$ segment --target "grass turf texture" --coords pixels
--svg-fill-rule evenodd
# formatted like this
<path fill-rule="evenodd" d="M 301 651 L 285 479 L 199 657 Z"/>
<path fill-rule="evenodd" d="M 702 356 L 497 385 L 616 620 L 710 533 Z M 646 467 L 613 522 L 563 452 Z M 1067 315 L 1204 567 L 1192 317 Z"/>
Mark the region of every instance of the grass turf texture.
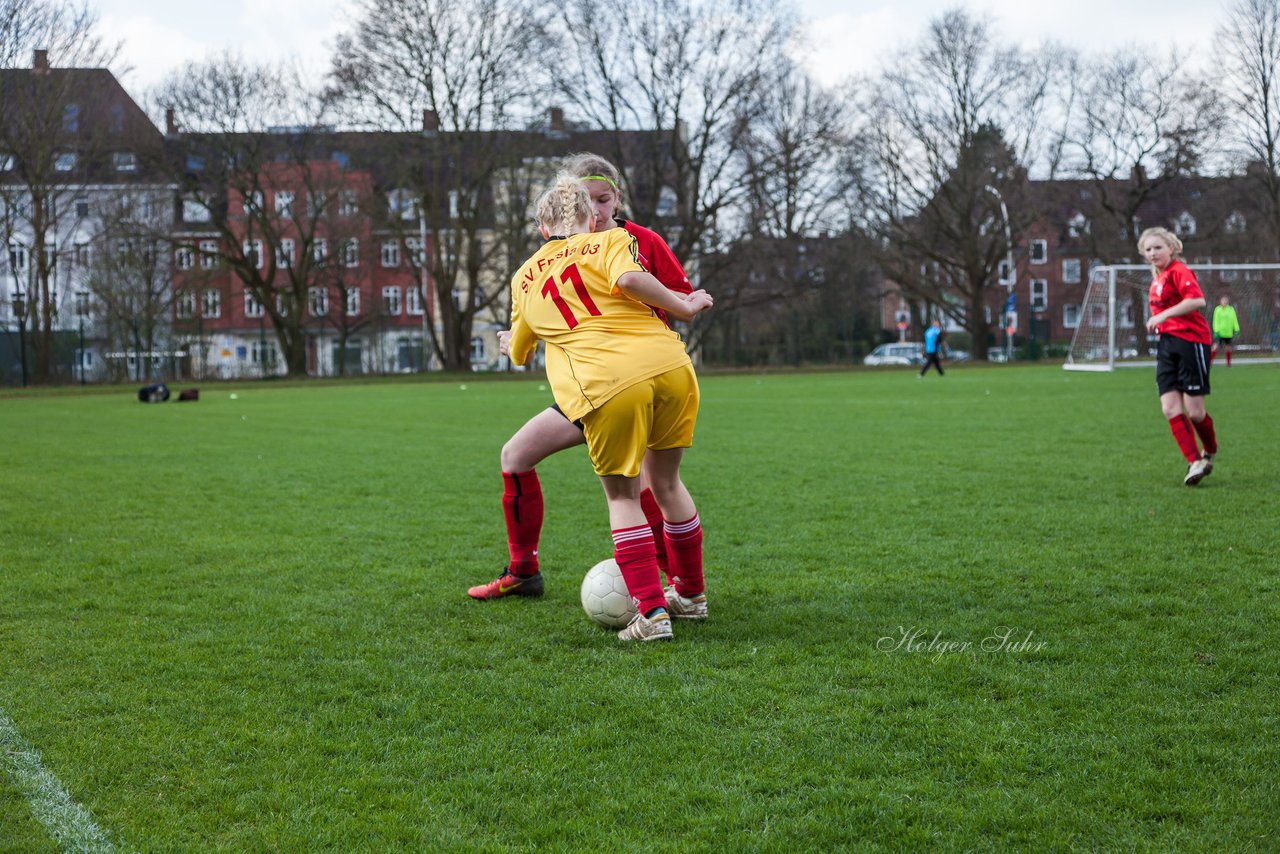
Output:
<path fill-rule="evenodd" d="M 199 404 L 148 406 L 120 393 L 38 395 L 0 400 L 0 706 L 69 792 L 122 847 L 139 850 L 468 849 L 690 850 L 971 849 L 1274 849 L 1277 836 L 1278 612 L 1274 545 L 1280 374 L 1274 367 L 1218 368 L 1209 404 L 1224 444 L 1214 475 L 1190 490 L 1147 370 L 1083 376 L 1052 368 L 968 368 L 918 382 L 909 371 L 705 377 L 697 441 L 684 470 L 705 522 L 711 618 L 706 625 L 677 624 L 674 644 L 624 648 L 580 613 L 577 589 L 584 571 L 611 551 L 604 501 L 581 448 L 539 467 L 548 507 L 541 552 L 549 590 L 542 600 L 469 601 L 466 586 L 494 577 L 506 559 L 496 459 L 508 434 L 549 400 L 537 381 L 360 384 L 207 388 Z M 0 775 L 0 849 L 49 850 L 14 781 Z M 992 650 L 1004 626 L 1027 647 Z"/>

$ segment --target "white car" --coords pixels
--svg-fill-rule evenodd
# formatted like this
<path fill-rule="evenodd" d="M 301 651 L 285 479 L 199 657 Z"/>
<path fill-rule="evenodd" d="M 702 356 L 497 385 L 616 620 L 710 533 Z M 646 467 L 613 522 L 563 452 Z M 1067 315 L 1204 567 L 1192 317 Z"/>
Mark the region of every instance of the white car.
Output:
<path fill-rule="evenodd" d="M 923 364 L 924 359 L 922 355 L 923 345 L 919 343 L 908 342 L 885 343 L 875 348 L 863 361 L 864 365 L 873 366 L 917 366 Z"/>

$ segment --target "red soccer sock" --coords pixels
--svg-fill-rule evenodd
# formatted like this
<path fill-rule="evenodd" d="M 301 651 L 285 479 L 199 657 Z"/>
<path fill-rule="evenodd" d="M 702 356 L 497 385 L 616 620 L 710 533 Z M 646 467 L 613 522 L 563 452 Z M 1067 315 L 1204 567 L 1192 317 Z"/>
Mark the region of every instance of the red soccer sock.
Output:
<path fill-rule="evenodd" d="M 1199 422 L 1192 420 L 1191 423 L 1200 438 L 1205 453 L 1210 454 L 1216 454 L 1218 450 L 1213 422 L 1210 416 L 1206 413 L 1203 419 Z"/>
<path fill-rule="evenodd" d="M 1226 363 L 1229 368 L 1231 366 L 1232 358 L 1232 353 L 1229 349 L 1225 355 L 1226 359 Z"/>
<path fill-rule="evenodd" d="M 664 519 L 661 511 L 650 489 L 646 488 L 641 492 L 640 499 L 641 507 L 653 534 L 655 545 L 657 562 L 660 570 L 664 575 L 668 574 L 668 562 L 663 534 L 664 528 Z"/>
<path fill-rule="evenodd" d="M 633 527 L 614 529 L 612 533 L 615 545 L 614 556 L 623 576 L 629 593 L 641 614 L 647 614 L 654 608 L 667 606 L 659 577 L 652 531 L 647 524 Z"/>
<path fill-rule="evenodd" d="M 537 553 L 544 512 L 543 498 L 536 470 L 518 473 L 503 472 L 504 492 L 502 502 L 507 532 L 510 559 L 509 570 L 517 575 L 526 576 L 539 572 Z"/>
<path fill-rule="evenodd" d="M 1189 464 L 1194 462 L 1200 455 L 1192 430 L 1192 425 L 1185 413 L 1169 419 L 1170 429 L 1182 453 Z"/>
<path fill-rule="evenodd" d="M 671 581 L 679 594 L 686 597 L 696 596 L 704 592 L 703 560 L 702 549 L 703 535 L 699 517 L 696 513 L 691 519 L 680 523 L 666 523 L 664 536 L 669 557 Z"/>

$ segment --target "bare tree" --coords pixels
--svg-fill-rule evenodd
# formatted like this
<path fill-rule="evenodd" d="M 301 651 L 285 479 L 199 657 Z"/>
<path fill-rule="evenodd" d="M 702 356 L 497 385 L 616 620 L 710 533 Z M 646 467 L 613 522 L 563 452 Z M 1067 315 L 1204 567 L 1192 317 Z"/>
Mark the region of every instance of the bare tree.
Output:
<path fill-rule="evenodd" d="M 761 96 L 786 64 L 784 49 L 794 31 L 794 19 L 787 5 L 761 0 L 668 0 L 628 6 L 572 0 L 563 8 L 554 45 L 565 60 L 555 71 L 558 89 L 592 124 L 614 134 L 613 151 L 605 152 L 621 167 L 638 222 L 659 226 L 665 221 L 674 223 L 665 235 L 676 254 L 708 288 L 715 288 L 711 269 L 701 270 L 702 259 L 733 244 L 746 220 L 736 215 L 749 198 L 750 183 L 741 154 L 750 127 L 766 113 Z M 632 151 L 625 142 L 625 129 L 653 130 L 641 152 Z"/>
<path fill-rule="evenodd" d="M 1268 205 L 1271 222 L 1271 253 L 1280 253 L 1280 0 L 1238 0 L 1229 10 L 1227 20 L 1216 36 L 1216 53 L 1221 59 L 1221 92 L 1231 107 L 1235 134 L 1245 158 L 1261 166 L 1247 173 L 1257 177 Z"/>
<path fill-rule="evenodd" d="M 514 0 L 456 0 L 361 0 L 356 28 L 339 39 L 332 74 L 335 92 L 351 121 L 398 131 L 386 137 L 388 162 L 398 165 L 391 181 L 412 193 L 418 217 L 391 219 L 407 238 L 421 233 L 430 243 L 425 259 L 438 295 L 428 333 L 434 353 L 447 370 L 469 369 L 472 328 L 477 316 L 506 298 L 506 268 L 495 276 L 494 267 L 507 256 L 494 222 L 495 179 L 516 158 L 509 133 L 530 115 L 536 80 L 527 71 L 544 63 L 536 51 L 542 23 L 538 9 Z"/>
<path fill-rule="evenodd" d="M 983 310 L 1009 247 L 1001 221 L 1000 196 L 1013 197 L 1039 151 L 1051 84 L 1060 66 L 1060 56 L 1050 48 L 1029 56 L 1015 49 L 1000 48 L 988 21 L 956 8 L 931 21 L 924 38 L 872 84 L 862 150 L 852 152 L 847 166 L 858 178 L 852 203 L 854 213 L 879 240 L 883 267 L 910 294 L 963 323 L 972 335 L 975 357 L 986 356 L 988 327 Z M 1034 217 L 1034 212 L 1010 205 L 1010 235 L 1014 238 Z"/>
<path fill-rule="evenodd" d="M 333 157 L 333 133 L 325 123 L 327 104 L 320 92 L 309 90 L 300 72 L 293 67 L 255 64 L 229 53 L 204 63 L 190 63 L 165 81 L 153 96 L 183 128 L 170 163 L 182 193 L 183 211 L 194 212 L 198 227 L 216 234 L 216 264 L 204 265 L 231 271 L 272 326 L 290 375 L 307 375 L 308 340 L 319 346 L 307 324 L 308 309 L 322 325 L 331 322 L 343 337 L 352 330 L 342 296 L 330 303 L 329 288 L 343 294 L 358 281 L 358 270 L 370 260 L 359 256 L 358 245 L 369 245 L 368 210 L 379 208 L 370 174 L 350 171 Z M 323 298 L 315 296 L 316 288 L 326 292 Z M 349 242 L 358 241 L 354 255 Z"/>
<path fill-rule="evenodd" d="M 30 266 L 25 283 L 20 283 L 36 357 L 35 378 L 47 382 L 52 375 L 58 307 L 55 273 L 60 244 L 74 225 L 74 202 L 91 180 L 91 168 L 104 151 L 99 119 L 102 106 L 81 100 L 86 69 L 104 68 L 115 60 L 119 48 L 105 43 L 97 33 L 97 18 L 88 6 L 51 0 L 0 0 L 0 205 L 4 244 L 20 243 Z M 33 60 L 30 68 L 15 67 L 28 55 Z"/>

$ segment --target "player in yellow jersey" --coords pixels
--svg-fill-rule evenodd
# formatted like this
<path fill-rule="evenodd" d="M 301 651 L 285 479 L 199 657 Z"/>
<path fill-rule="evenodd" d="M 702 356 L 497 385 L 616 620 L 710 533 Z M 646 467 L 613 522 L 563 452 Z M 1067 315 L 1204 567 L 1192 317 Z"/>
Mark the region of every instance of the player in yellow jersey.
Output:
<path fill-rule="evenodd" d="M 642 268 L 637 259 L 635 238 L 622 228 L 590 233 L 593 211 L 590 196 L 576 177 L 562 175 L 537 203 L 540 230 L 548 242 L 517 271 L 512 280 L 512 326 L 509 352 L 516 365 L 528 363 L 539 339 L 546 342 L 548 375 L 556 402 L 567 419 L 582 421 L 591 461 L 606 493 L 617 561 L 639 614 L 618 636 L 624 640 L 654 640 L 671 638 L 668 599 L 660 583 L 653 535 L 640 504 L 639 471 L 646 454 L 650 455 L 651 488 L 665 519 L 692 519 L 698 512 L 678 473 L 684 449 L 691 446 L 699 399 L 696 377 L 681 339 L 658 318 L 655 308 L 686 321 L 714 304 L 704 290 L 684 296 L 672 292 Z M 701 595 L 701 545 L 695 555 L 671 555 L 672 573 Z"/>

